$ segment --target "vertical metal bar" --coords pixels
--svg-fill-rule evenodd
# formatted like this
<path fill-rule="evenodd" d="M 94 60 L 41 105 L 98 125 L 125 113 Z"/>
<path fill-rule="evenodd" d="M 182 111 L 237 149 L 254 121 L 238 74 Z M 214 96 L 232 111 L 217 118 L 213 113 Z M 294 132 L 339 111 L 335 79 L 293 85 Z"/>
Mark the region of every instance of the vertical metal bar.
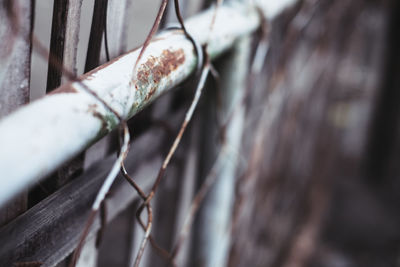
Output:
<path fill-rule="evenodd" d="M 31 47 L 30 37 L 33 26 L 33 2 L 29 1 L 4 1 L 5 3 L 0 6 L 0 43 L 0 118 L 10 113 L 23 104 L 29 102 L 30 71 Z M 22 193 L 11 200 L 0 212 L 0 226 L 5 224 L 25 211 L 27 207 L 27 193 Z"/>
<path fill-rule="evenodd" d="M 152 235 L 153 235 L 160 246 L 168 250 L 172 245 L 174 232 L 173 231 L 176 221 L 177 210 L 179 191 L 179 186 L 181 175 L 182 158 L 176 157 L 175 162 L 170 165 L 166 174 L 169 179 L 165 179 L 161 185 L 160 183 L 161 189 L 155 197 L 153 207 L 154 215 Z M 162 266 L 165 264 L 165 260 L 155 254 L 154 250 L 149 247 L 146 249 L 152 253 L 148 256 L 149 266 Z M 165 208 L 167 205 L 168 209 Z"/>
<path fill-rule="evenodd" d="M 66 24 L 68 12 L 69 4 L 69 0 L 61 0 L 59 1 L 54 1 L 53 9 L 52 26 L 51 31 L 50 50 L 50 54 L 53 59 L 57 61 L 60 66 L 63 62 L 65 38 Z M 61 81 L 62 73 L 61 69 L 54 65 L 49 63 L 48 71 L 47 76 L 47 86 L 46 91 L 47 93 L 53 90 L 61 85 Z"/>
<path fill-rule="evenodd" d="M 248 71 L 250 48 L 250 37 L 243 37 L 235 45 L 230 55 L 222 63 L 220 87 L 221 91 L 221 104 L 220 117 L 222 121 L 227 123 L 225 138 L 218 156 L 216 170 L 217 176 L 216 181 L 204 201 L 202 210 L 199 216 L 197 244 L 196 255 L 197 260 L 196 264 L 201 262 L 201 266 L 227 266 L 230 244 L 230 235 L 232 211 L 234 200 L 235 182 L 237 165 L 240 154 L 240 147 L 244 121 L 244 107 L 242 103 L 245 90 Z"/>
<path fill-rule="evenodd" d="M 179 197 L 177 207 L 175 229 L 174 228 L 175 235 L 173 236 L 177 237 L 181 231 L 195 193 L 196 179 L 198 178 L 199 162 L 200 133 L 200 122 L 199 117 L 194 117 L 186 139 L 185 150 L 186 150 L 182 173 L 179 186 Z M 176 256 L 175 261 L 178 266 L 188 266 L 189 262 L 191 235 L 189 235 L 187 239 L 180 249 L 180 253 Z M 174 245 L 178 240 L 174 240 Z"/>
<path fill-rule="evenodd" d="M 89 239 L 88 240 L 82 249 L 81 254 L 78 261 L 76 265 L 78 267 L 96 267 L 97 265 L 97 257 L 98 255 L 96 245 L 96 239 L 97 238 L 93 237 Z"/>

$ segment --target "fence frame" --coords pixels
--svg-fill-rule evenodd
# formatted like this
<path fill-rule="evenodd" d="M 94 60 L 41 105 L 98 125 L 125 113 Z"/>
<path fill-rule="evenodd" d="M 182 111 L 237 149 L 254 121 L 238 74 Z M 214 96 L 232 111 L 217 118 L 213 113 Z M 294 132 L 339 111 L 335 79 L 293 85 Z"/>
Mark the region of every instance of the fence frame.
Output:
<path fill-rule="evenodd" d="M 76 81 L 62 86 L 50 94 L 22 108 L 0 121 L 0 168 L 8 179 L 0 179 L 0 207 L 14 196 L 58 168 L 63 163 L 67 161 L 117 127 L 119 121 L 106 107 Z M 139 79 L 136 88 L 132 88 L 131 78 L 133 67 L 140 49 L 136 49 L 81 76 L 81 81 L 117 112 L 124 119 L 130 118 L 161 95 L 175 87 L 193 73 L 197 59 L 192 45 L 181 32 L 176 30 L 162 33 L 155 38 L 148 48 L 134 75 Z M 17 260 L 46 262 L 46 266 L 53 266 L 70 254 L 76 246 L 81 229 L 80 224 L 87 215 L 88 208 L 70 219 L 70 213 L 56 213 L 64 208 L 72 211 L 91 203 L 113 160 L 113 156 L 104 160 L 62 189 L 0 230 L 0 240 L 6 240 L 7 246 L 0 251 L 0 260 L 13 264 Z M 256 30 L 261 24 L 260 14 L 255 6 L 235 2 L 223 5 L 219 10 L 213 33 L 209 34 L 208 30 L 213 12 L 213 8 L 188 20 L 187 28 L 201 44 L 209 42 L 208 51 L 213 60 L 232 47 L 239 37 L 246 36 Z M 115 189 L 117 193 L 108 201 L 114 210 L 109 219 L 113 218 L 136 198 L 129 187 L 118 184 Z M 264 13 L 271 19 L 296 1 L 289 0 L 268 10 L 264 5 Z M 137 141 L 139 146 L 148 143 L 150 137 L 154 146 L 150 153 L 156 154 L 158 146 L 153 141 L 157 140 L 156 133 L 144 135 L 143 141 Z M 156 156 L 154 160 L 145 164 L 137 159 L 127 158 L 128 166 L 153 166 L 160 160 Z M 52 240 L 45 246 L 36 251 L 33 245 L 28 252 L 24 244 L 28 238 L 32 244 L 46 240 Z M 60 227 L 73 235 L 59 235 Z M 91 231 L 92 236 L 99 227 L 97 221 Z M 224 25 L 228 18 L 231 24 Z M 82 195 L 88 195 L 83 202 Z M 143 187 L 149 186 L 145 180 Z M 25 166 L 20 167 L 21 161 Z M 46 152 L 41 154 L 38 150 Z"/>
<path fill-rule="evenodd" d="M 74 82 L 62 86 L 50 94 L 18 110 L 0 121 L 0 147 L 4 148 L 0 151 L 0 168 L 8 179 L 0 179 L 0 206 L 16 194 L 52 172 L 63 163 L 67 161 L 117 127 L 118 119 L 105 106 L 78 83 Z M 174 30 L 162 33 L 156 37 L 146 50 L 135 74 L 138 80 L 135 89 L 132 88 L 131 80 L 133 68 L 140 50 L 136 49 L 101 66 L 81 77 L 81 82 L 91 89 L 124 119 L 131 117 L 162 94 L 178 85 L 192 73 L 196 65 L 196 56 L 191 42 L 185 38 L 181 31 Z M 209 37 L 208 30 L 213 10 L 209 10 L 187 21 L 187 28 L 201 44 L 209 41 L 208 52 L 213 59 L 231 47 L 238 37 L 252 32 L 258 27 L 260 20 L 257 10 L 235 2 L 235 5 L 226 5 L 220 8 L 213 32 Z M 234 22 L 228 26 L 223 23 L 229 19 Z M 24 162 L 24 168 L 19 167 L 20 162 Z"/>

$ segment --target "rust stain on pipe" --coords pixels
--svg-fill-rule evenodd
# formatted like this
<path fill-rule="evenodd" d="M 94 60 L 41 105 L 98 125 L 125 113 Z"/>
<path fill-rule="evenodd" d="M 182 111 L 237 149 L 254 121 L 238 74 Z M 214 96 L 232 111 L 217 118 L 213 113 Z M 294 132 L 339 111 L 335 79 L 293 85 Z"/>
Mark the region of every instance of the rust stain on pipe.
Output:
<path fill-rule="evenodd" d="M 99 119 L 101 119 L 100 120 L 102 124 L 101 128 L 102 130 L 106 130 L 107 128 L 107 122 L 104 117 L 101 113 L 97 111 L 97 104 L 93 104 L 89 105 L 87 112 L 91 114 L 95 117 Z"/>
<path fill-rule="evenodd" d="M 156 88 L 154 87 L 153 86 L 147 94 L 145 98 L 146 102 L 147 101 L 153 96 L 156 91 Z"/>
<path fill-rule="evenodd" d="M 185 62 L 185 55 L 183 49 L 174 50 L 164 49 L 160 57 L 150 57 L 145 63 L 141 64 L 138 69 L 137 78 L 136 90 L 143 86 L 150 85 L 150 89 L 147 92 L 144 98 L 145 102 L 146 101 L 150 100 L 157 90 L 159 82 L 164 78 L 168 78 L 169 74 L 176 69 Z"/>
<path fill-rule="evenodd" d="M 139 85 L 148 84 L 152 84 L 157 85 L 162 78 L 166 77 L 179 66 L 185 62 L 185 55 L 183 49 L 173 50 L 165 49 L 162 53 L 160 57 L 151 57 L 144 63 L 139 66 L 137 77 Z M 146 98 L 150 98 L 153 93 L 154 95 L 155 89 L 152 88 L 149 92 Z"/>

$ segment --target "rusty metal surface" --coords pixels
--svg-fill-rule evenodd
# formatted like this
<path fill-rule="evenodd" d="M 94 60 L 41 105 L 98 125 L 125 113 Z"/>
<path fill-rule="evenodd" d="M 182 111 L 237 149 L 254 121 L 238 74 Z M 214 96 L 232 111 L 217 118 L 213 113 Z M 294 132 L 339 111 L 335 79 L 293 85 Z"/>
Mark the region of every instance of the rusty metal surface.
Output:
<path fill-rule="evenodd" d="M 121 118 L 128 119 L 161 95 L 180 83 L 190 75 L 195 68 L 197 61 L 192 43 L 186 39 L 183 33 L 175 30 L 162 33 L 153 40 L 146 50 L 134 76 L 133 74 L 133 68 L 139 53 L 138 48 L 82 76 L 81 81 L 85 86 L 91 88 L 101 101 L 88 92 L 80 83 L 74 82 L 55 90 L 53 94 L 48 95 L 22 108 L 0 121 L 0 170 L 6 179 L 0 179 L 0 205 L 17 193 L 50 173 L 63 163 L 68 160 L 115 128 L 119 122 L 118 117 L 103 104 L 107 103 Z M 208 51 L 211 58 L 215 58 L 232 46 L 237 38 L 251 33 L 260 25 L 259 13 L 253 8 L 240 3 L 231 3 L 220 8 L 212 35 L 208 31 L 213 11 L 209 10 L 188 20 L 185 26 L 201 44 L 209 40 Z M 131 80 L 135 76 L 140 78 L 136 83 Z"/>

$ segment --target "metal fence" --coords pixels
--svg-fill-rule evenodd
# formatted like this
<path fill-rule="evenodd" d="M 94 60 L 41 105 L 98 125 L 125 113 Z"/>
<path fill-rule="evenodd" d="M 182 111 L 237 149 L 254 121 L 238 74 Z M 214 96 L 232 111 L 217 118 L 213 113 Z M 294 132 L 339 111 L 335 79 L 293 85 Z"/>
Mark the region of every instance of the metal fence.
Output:
<path fill-rule="evenodd" d="M 399 34 L 400 2 L 395 0 L 304 0 L 202 1 L 90 0 L 30 1 L 1 0 L 0 6 L 0 266 L 274 266 L 293 267 L 316 266 L 397 266 L 399 261 L 400 219 L 400 169 L 398 165 L 400 147 Z"/>
<path fill-rule="evenodd" d="M 206 193 L 212 188 L 205 201 L 210 203 L 199 218 L 200 223 L 196 229 L 201 232 L 196 258 L 207 261 L 207 266 L 221 266 L 226 264 L 230 240 L 230 225 L 233 201 L 244 115 L 242 106 L 249 70 L 252 45 L 251 37 L 266 19 L 272 19 L 296 1 L 228 1 L 220 6 L 211 3 L 211 7 L 200 12 L 201 7 L 209 6 L 210 2 L 187 1 L 180 3 L 188 13 L 199 13 L 184 20 L 187 31 L 193 37 L 192 42 L 181 28 L 166 28 L 153 37 L 141 56 L 142 47 L 121 54 L 126 48 L 127 28 L 130 23 L 141 23 L 130 18 L 128 10 L 135 7 L 135 2 L 95 0 L 84 74 L 74 81 L 70 81 L 77 72 L 77 47 L 79 42 L 80 18 L 88 15 L 81 9 L 82 0 L 54 1 L 50 46 L 49 52 L 33 34 L 33 16 L 41 16 L 35 10 L 35 1 L 4 1 L 0 9 L 0 35 L 3 42 L 0 46 L 0 97 L 0 168 L 2 177 L 0 184 L 1 223 L 0 238 L 1 242 L 0 261 L 2 266 L 63 266 L 71 263 L 71 254 L 78 245 L 93 202 L 103 182 L 115 165 L 118 135 L 112 132 L 121 122 L 134 117 L 130 123 L 133 139 L 125 164 L 130 174 L 145 192 L 150 190 L 168 146 L 182 121 L 193 113 L 194 105 L 186 112 L 190 89 L 196 86 L 196 67 L 201 59 L 195 45 L 207 45 L 204 57 L 214 60 L 227 53 L 220 61 L 219 76 L 214 87 L 210 81 L 207 86 L 218 90 L 214 97 L 218 103 L 217 118 L 225 126 L 223 142 L 215 142 L 213 135 L 221 130 L 211 122 L 201 123 L 195 117 L 183 142 L 184 149 L 176 151 L 176 159 L 167 170 L 167 179 L 153 201 L 156 219 L 152 232 L 162 246 L 171 247 L 176 241 L 181 252 L 176 259 L 179 266 L 189 263 L 190 243 L 185 241 L 193 219 L 188 213 L 194 213 Z M 104 187 L 108 193 L 105 204 L 91 226 L 77 264 L 83 266 L 120 266 L 133 265 L 143 237 L 143 231 L 134 218 L 134 212 L 141 203 L 140 196 L 125 182 L 118 178 L 112 188 Z M 49 62 L 46 90 L 48 94 L 26 105 L 29 101 L 31 61 L 32 46 L 39 55 Z M 114 231 L 125 231 L 115 239 L 109 233 L 98 253 L 98 245 L 105 223 L 109 223 L 120 214 L 115 226 L 108 226 Z M 168 263 L 168 259 L 157 258 L 149 247 L 140 264 L 152 266 Z M 204 161 L 216 161 L 207 168 L 201 167 L 199 142 L 213 147 Z M 205 125 L 211 130 L 209 140 L 195 132 Z M 200 187 L 200 195 L 196 195 L 199 172 L 205 178 L 206 187 Z M 106 51 L 114 59 L 99 66 L 102 51 Z M 163 22 L 168 22 L 174 12 L 170 2 Z M 86 160 L 83 152 L 103 137 L 96 149 L 86 152 Z M 263 42 L 264 47 L 259 47 L 257 59 L 267 52 Z M 185 89 L 172 92 L 183 83 Z M 120 243 L 113 249 L 113 242 Z"/>

